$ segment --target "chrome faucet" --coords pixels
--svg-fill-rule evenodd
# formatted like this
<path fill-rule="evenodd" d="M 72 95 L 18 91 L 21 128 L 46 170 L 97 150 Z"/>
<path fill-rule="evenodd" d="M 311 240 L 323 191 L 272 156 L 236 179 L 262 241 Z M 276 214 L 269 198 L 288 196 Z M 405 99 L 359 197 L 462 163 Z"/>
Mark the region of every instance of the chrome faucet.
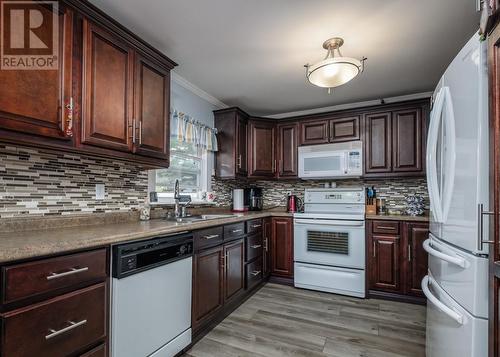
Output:
<path fill-rule="evenodd" d="M 182 216 L 180 205 L 180 192 L 179 181 L 177 178 L 175 182 L 174 193 L 174 203 L 175 201 L 174 214 L 177 219 L 178 218 Z"/>

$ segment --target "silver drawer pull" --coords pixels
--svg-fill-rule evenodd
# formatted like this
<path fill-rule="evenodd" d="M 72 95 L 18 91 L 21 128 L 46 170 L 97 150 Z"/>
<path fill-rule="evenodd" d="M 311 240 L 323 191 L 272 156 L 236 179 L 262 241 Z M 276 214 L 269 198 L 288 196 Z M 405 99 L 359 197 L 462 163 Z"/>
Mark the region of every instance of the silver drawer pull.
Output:
<path fill-rule="evenodd" d="M 203 236 L 203 238 L 208 240 L 216 238 L 220 237 L 219 236 L 218 234 L 213 234 L 215 235 L 207 235 Z"/>
<path fill-rule="evenodd" d="M 376 228 L 382 229 L 393 230 L 397 229 L 395 227 L 385 226 L 379 226 Z"/>
<path fill-rule="evenodd" d="M 254 276 L 258 276 L 261 272 L 262 271 L 253 271 L 251 274 Z"/>
<path fill-rule="evenodd" d="M 235 233 L 239 233 L 243 231 L 242 229 L 235 229 L 237 230 L 233 230 L 230 232 Z"/>
<path fill-rule="evenodd" d="M 252 245 L 251 248 L 255 249 L 260 248 L 263 246 L 261 245 Z"/>
<path fill-rule="evenodd" d="M 256 224 L 251 226 L 253 227 L 251 228 L 259 228 L 263 226 L 260 224 Z"/>
<path fill-rule="evenodd" d="M 87 271 L 90 269 L 88 267 L 84 267 L 82 268 L 71 268 L 71 270 L 65 272 L 59 273 L 51 273 L 51 275 L 47 276 L 46 277 L 47 280 L 51 280 L 79 273 Z"/>
<path fill-rule="evenodd" d="M 78 327 L 87 324 L 87 319 L 78 322 L 68 321 L 70 325 L 66 327 L 59 330 L 49 329 L 51 333 L 45 336 L 45 339 L 48 340 L 55 337 L 70 331 Z"/>

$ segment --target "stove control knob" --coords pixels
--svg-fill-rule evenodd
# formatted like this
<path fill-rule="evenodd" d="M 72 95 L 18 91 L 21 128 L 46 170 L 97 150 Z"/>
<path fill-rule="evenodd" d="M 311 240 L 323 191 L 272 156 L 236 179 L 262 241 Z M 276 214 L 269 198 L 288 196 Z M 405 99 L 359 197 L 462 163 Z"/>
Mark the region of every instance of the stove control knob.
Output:
<path fill-rule="evenodd" d="M 184 255 L 186 252 L 187 251 L 187 247 L 184 245 L 182 245 L 179 249 L 179 251 L 180 255 Z"/>

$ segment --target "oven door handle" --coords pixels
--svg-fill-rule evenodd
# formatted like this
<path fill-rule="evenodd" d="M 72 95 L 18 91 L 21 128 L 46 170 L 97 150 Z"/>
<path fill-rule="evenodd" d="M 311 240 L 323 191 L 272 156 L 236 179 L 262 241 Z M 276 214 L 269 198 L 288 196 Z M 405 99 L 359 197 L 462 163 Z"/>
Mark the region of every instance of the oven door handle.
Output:
<path fill-rule="evenodd" d="M 310 219 L 296 219 L 295 218 L 294 223 L 300 225 L 318 225 L 339 226 L 362 227 L 364 227 L 364 221 L 332 220 Z"/>

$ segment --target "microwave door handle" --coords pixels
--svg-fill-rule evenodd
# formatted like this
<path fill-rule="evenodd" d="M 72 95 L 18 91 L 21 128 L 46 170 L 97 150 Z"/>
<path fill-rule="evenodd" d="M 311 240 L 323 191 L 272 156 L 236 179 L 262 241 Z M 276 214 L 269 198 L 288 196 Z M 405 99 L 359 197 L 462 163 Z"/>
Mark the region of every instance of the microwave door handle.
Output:
<path fill-rule="evenodd" d="M 349 153 L 348 152 L 344 152 L 344 174 L 348 174 L 348 157 Z"/>

